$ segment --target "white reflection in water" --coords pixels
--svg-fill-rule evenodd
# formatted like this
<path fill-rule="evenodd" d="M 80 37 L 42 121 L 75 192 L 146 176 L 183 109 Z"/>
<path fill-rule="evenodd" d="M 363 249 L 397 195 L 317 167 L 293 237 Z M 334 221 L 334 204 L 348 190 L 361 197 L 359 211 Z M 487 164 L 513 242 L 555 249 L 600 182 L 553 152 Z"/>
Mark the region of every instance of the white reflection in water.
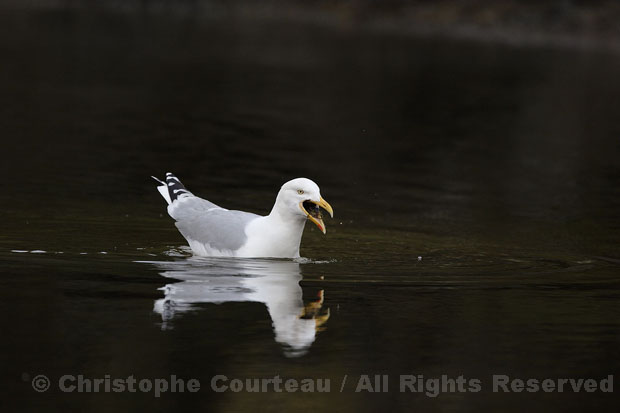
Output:
<path fill-rule="evenodd" d="M 299 263 L 294 261 L 259 259 L 192 258 L 179 261 L 167 262 L 148 262 L 163 270 L 160 275 L 182 281 L 165 285 L 159 289 L 164 292 L 164 298 L 155 301 L 154 311 L 161 315 L 164 329 L 169 328 L 174 319 L 185 312 L 195 309 L 194 305 L 199 303 L 256 302 L 265 304 L 272 321 L 276 342 L 283 345 L 286 356 L 299 356 L 305 354 L 314 341 L 317 333 L 329 317 L 329 309 L 322 311 L 323 291 L 320 292 L 318 300 L 305 305 L 302 298 L 302 289 L 298 282 L 302 279 Z"/>

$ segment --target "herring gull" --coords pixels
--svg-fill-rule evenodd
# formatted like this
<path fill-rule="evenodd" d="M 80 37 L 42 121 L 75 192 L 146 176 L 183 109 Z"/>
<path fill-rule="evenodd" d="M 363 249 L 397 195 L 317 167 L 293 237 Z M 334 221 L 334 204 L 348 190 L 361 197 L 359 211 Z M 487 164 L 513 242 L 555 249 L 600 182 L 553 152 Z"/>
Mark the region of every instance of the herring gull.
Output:
<path fill-rule="evenodd" d="M 320 209 L 324 209 L 333 217 L 332 207 L 321 197 L 318 185 L 308 178 L 297 178 L 285 183 L 278 193 L 271 212 L 265 216 L 241 211 L 225 209 L 205 199 L 196 196 L 187 190 L 177 177 L 171 173 L 167 173 L 165 181 L 152 177 L 161 184 L 156 188 L 168 203 L 167 212 L 176 221 L 175 225 L 188 242 L 195 255 L 204 256 L 298 258 L 301 240 L 306 220 L 311 220 L 324 234 L 326 230 Z"/>

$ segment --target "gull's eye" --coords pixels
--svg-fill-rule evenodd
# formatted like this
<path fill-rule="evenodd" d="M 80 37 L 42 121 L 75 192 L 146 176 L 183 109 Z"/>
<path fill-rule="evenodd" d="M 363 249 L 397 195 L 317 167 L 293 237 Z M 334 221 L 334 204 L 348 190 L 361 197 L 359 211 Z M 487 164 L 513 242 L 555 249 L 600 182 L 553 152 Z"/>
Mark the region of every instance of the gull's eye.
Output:
<path fill-rule="evenodd" d="M 298 189 L 297 192 L 299 195 L 303 195 L 304 194 L 304 190 L 300 189 Z"/>

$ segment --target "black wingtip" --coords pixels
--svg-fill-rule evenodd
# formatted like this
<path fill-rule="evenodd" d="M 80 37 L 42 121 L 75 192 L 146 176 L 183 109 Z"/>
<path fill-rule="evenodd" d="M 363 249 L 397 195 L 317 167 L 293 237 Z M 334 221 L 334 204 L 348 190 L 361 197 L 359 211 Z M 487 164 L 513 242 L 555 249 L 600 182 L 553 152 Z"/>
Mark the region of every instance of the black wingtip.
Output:
<path fill-rule="evenodd" d="M 184 186 L 181 182 L 173 173 L 167 172 L 166 175 L 166 183 L 169 193 L 171 201 L 174 202 L 179 196 L 184 195 L 192 195 Z"/>

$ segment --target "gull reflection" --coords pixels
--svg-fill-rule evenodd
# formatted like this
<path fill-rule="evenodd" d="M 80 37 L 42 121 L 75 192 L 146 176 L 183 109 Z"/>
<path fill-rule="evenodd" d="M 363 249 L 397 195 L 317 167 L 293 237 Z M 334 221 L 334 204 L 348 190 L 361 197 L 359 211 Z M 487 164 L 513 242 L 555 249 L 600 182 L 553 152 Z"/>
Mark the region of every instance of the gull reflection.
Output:
<path fill-rule="evenodd" d="M 318 300 L 304 306 L 302 289 L 298 282 L 302 279 L 299 263 L 292 261 L 257 259 L 245 259 L 203 258 L 193 257 L 182 261 L 164 262 L 150 262 L 162 270 L 161 276 L 182 281 L 165 285 L 159 289 L 164 292 L 164 298 L 155 301 L 154 311 L 162 316 L 162 329 L 170 328 L 173 319 L 183 313 L 194 309 L 194 305 L 199 303 L 258 302 L 265 304 L 272 321 L 276 341 L 284 346 L 284 351 L 287 356 L 299 356 L 305 354 L 314 341 L 317 333 L 329 317 L 329 309 L 322 311 L 324 293 L 320 291 Z"/>

